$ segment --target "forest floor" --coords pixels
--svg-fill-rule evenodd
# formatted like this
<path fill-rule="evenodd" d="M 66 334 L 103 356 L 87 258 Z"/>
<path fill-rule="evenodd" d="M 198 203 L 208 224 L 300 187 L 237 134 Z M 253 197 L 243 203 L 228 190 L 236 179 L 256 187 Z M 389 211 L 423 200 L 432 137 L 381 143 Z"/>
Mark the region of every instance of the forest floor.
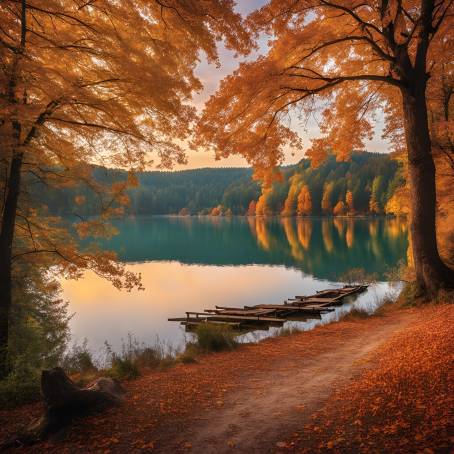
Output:
<path fill-rule="evenodd" d="M 119 407 L 77 422 L 66 432 L 50 441 L 21 450 L 28 452 L 100 452 L 104 453 L 157 452 L 161 453 L 186 452 L 203 453 L 246 452 L 250 453 L 289 452 L 450 452 L 454 441 L 452 427 L 454 405 L 453 386 L 454 305 L 448 304 L 416 308 L 401 308 L 389 306 L 378 315 L 367 318 L 351 318 L 306 332 L 266 340 L 257 344 L 245 345 L 233 351 L 199 356 L 196 364 L 180 365 L 166 371 L 144 373 L 141 378 L 124 383 L 128 392 L 125 403 Z M 0 441 L 8 437 L 42 412 L 40 405 L 34 404 L 7 411 L 0 411 Z"/>

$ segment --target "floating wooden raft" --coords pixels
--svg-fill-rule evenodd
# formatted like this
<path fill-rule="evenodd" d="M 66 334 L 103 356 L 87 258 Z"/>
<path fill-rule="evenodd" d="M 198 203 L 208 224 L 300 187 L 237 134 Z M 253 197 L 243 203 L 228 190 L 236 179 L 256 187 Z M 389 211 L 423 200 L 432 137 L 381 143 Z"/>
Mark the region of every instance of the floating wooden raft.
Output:
<path fill-rule="evenodd" d="M 367 285 L 360 285 L 356 286 L 345 286 L 339 289 L 331 289 L 320 291 L 313 295 L 305 296 L 297 296 L 281 304 L 260 304 L 252 306 L 244 306 L 244 308 L 217 306 L 213 309 L 205 309 L 204 312 L 196 312 L 190 311 L 186 312 L 186 317 L 174 318 L 169 318 L 168 321 L 176 321 L 189 328 L 200 324 L 209 323 L 219 324 L 231 326 L 239 329 L 249 326 L 280 325 L 295 316 L 311 318 L 315 317 L 319 318 L 321 314 L 335 310 L 331 306 L 343 304 L 342 300 L 349 296 L 363 292 L 367 289 Z"/>

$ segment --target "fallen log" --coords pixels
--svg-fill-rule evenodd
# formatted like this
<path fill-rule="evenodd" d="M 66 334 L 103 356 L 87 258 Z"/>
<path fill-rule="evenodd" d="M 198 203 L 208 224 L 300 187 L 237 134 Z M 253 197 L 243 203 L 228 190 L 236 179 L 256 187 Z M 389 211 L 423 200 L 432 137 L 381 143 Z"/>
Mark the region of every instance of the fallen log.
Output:
<path fill-rule="evenodd" d="M 71 424 L 74 418 L 82 417 L 94 412 L 99 411 L 118 404 L 122 401 L 125 391 L 115 379 L 102 377 L 90 386 L 82 389 L 75 384 L 60 367 L 49 370 L 43 370 L 41 378 L 41 389 L 45 406 L 45 411 L 43 415 L 32 423 L 28 428 L 6 444 L 0 446 L 0 450 L 14 446 L 29 445 L 45 439 Z"/>

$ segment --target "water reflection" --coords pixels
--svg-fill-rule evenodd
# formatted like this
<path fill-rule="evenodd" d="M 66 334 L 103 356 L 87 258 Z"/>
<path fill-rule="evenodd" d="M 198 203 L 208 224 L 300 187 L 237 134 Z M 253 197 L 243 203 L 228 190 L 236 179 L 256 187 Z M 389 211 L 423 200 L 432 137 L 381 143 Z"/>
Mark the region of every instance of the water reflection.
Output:
<path fill-rule="evenodd" d="M 371 285 L 367 292 L 359 295 L 346 298 L 343 305 L 335 307 L 334 311 L 322 314 L 319 316 L 309 316 L 304 319 L 298 320 L 291 320 L 285 323 L 284 328 L 290 330 L 295 329 L 301 331 L 308 331 L 318 326 L 327 324 L 341 320 L 345 316 L 350 312 L 355 309 L 371 314 L 375 312 L 383 303 L 385 299 L 395 300 L 402 289 L 402 284 L 398 283 L 393 284 L 381 283 L 376 283 Z M 238 338 L 242 342 L 255 342 L 269 336 L 276 336 L 282 328 L 269 326 L 266 331 L 262 330 L 251 331 L 243 334 Z"/>
<path fill-rule="evenodd" d="M 298 219 L 297 222 L 297 226 L 298 238 L 300 243 L 306 251 L 307 250 L 308 250 L 310 244 L 312 232 L 312 221 L 308 219 Z"/>
<path fill-rule="evenodd" d="M 362 268 L 384 280 L 385 272 L 407 256 L 407 225 L 399 219 L 348 219 L 277 218 L 145 217 L 117 221 L 116 226 L 121 233 L 102 245 L 115 250 L 131 271 L 141 273 L 145 291 L 120 292 L 90 271 L 79 281 L 63 281 L 64 298 L 70 301 L 69 311 L 76 314 L 71 321 L 71 329 L 75 340 L 87 339 L 94 350 L 100 350 L 106 339 L 116 351 L 121 350 L 121 338 L 126 338 L 128 332 L 133 333 L 140 342 L 153 343 L 157 337 L 175 346 L 184 342 L 185 332 L 177 323 L 169 323 L 166 318 L 182 316 L 187 310 L 202 311 L 215 305 L 239 307 L 258 304 L 280 304 L 294 295 L 312 294 L 319 290 L 339 287 L 341 276 L 352 268 Z M 389 290 L 389 284 L 382 282 L 375 285 L 353 302 L 342 306 L 318 319 L 312 318 L 289 323 L 298 323 L 300 329 L 309 329 L 318 324 L 335 320 L 354 306 L 365 305 L 371 310 L 383 294 Z M 258 337 L 273 334 L 276 328 L 270 327 L 269 331 L 245 335 Z"/>
<path fill-rule="evenodd" d="M 128 219 L 115 222 L 120 234 L 103 245 L 108 248 L 114 249 L 124 262 L 168 261 L 173 260 L 189 264 L 222 265 L 241 265 L 254 264 L 283 265 L 295 268 L 321 279 L 336 279 L 352 268 L 362 268 L 383 278 L 386 271 L 405 258 L 408 245 L 406 221 L 395 218 L 389 219 L 379 218 L 365 219 L 339 218 L 309 219 L 251 217 L 247 218 L 193 217 L 146 217 L 135 219 Z"/>

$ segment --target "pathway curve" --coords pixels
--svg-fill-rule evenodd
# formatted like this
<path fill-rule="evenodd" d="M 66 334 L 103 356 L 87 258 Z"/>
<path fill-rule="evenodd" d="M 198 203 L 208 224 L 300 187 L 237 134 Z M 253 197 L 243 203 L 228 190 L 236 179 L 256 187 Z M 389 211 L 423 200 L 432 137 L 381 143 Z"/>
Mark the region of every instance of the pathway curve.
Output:
<path fill-rule="evenodd" d="M 198 453 L 212 453 L 239 452 L 256 453 L 274 452 L 289 436 L 303 425 L 313 413 L 321 408 L 335 388 L 345 384 L 367 366 L 367 357 L 373 350 L 408 323 L 408 317 L 400 317 L 385 324 L 381 324 L 366 332 L 360 331 L 357 336 L 349 336 L 335 345 L 330 343 L 329 335 L 324 349 L 314 356 L 306 357 L 302 351 L 302 358 L 285 356 L 274 362 L 272 370 L 265 374 L 251 375 L 239 383 L 236 389 L 228 397 L 220 408 L 209 410 L 204 416 L 185 428 L 171 448 L 168 444 L 161 452 L 170 452 L 174 449 L 183 448 Z"/>

